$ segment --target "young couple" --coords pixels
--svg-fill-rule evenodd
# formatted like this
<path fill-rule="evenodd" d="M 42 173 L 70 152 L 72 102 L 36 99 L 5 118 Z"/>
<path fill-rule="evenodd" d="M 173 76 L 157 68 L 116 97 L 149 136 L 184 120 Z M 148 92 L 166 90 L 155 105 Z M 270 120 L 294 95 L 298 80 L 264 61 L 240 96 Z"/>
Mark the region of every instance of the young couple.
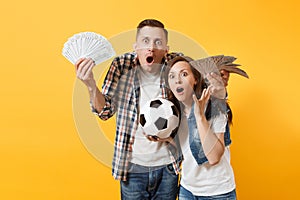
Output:
<path fill-rule="evenodd" d="M 75 65 L 77 77 L 88 87 L 92 109 L 101 119 L 107 120 L 117 112 L 117 125 L 112 168 L 113 177 L 121 182 L 121 199 L 176 199 L 179 191 L 179 199 L 236 199 L 234 177 L 230 161 L 229 149 L 225 142 L 226 138 L 224 134 L 227 121 L 227 114 L 222 112 L 215 116 L 207 117 L 206 106 L 211 98 L 224 99 L 226 94 L 224 85 L 228 83 L 229 73 L 223 70 L 222 77 L 216 74 L 209 74 L 205 78 L 189 63 L 193 60 L 178 53 L 168 53 L 168 33 L 161 22 L 153 19 L 145 19 L 137 26 L 136 42 L 134 46 L 134 52 L 124 54 L 115 58 L 110 67 L 103 84 L 101 92 L 98 88 L 92 70 L 95 65 L 92 59 L 86 58 L 80 59 Z M 146 101 L 157 97 L 161 97 L 174 100 L 181 106 L 181 121 L 179 129 L 175 137 L 167 140 L 162 140 L 145 136 L 139 124 L 139 109 Z M 178 191 L 178 176 L 182 162 L 182 174 Z M 211 86 L 204 88 L 204 78 L 208 80 Z"/>

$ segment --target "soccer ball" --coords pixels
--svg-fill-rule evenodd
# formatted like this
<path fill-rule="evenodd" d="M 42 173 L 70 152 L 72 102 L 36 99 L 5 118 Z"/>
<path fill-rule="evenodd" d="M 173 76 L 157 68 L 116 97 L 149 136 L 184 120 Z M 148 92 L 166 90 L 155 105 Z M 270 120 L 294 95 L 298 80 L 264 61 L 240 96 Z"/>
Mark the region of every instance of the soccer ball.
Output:
<path fill-rule="evenodd" d="M 140 113 L 140 120 L 139 122 L 145 134 L 145 135 L 155 137 L 164 138 L 168 138 L 172 133 L 176 131 L 179 125 L 179 112 L 176 106 L 170 101 L 166 99 L 161 98 L 157 98 L 147 102 L 147 103 L 142 106 Z"/>

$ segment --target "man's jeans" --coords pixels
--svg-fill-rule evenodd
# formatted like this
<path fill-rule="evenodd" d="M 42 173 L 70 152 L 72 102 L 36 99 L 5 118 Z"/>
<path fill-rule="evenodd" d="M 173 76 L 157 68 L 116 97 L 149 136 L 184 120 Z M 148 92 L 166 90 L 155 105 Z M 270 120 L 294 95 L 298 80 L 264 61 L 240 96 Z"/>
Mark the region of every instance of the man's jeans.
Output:
<path fill-rule="evenodd" d="M 218 195 L 210 196 L 194 196 L 191 192 L 184 188 L 185 187 L 180 186 L 179 195 L 179 200 L 236 200 L 236 191 L 234 190 L 228 193 Z"/>
<path fill-rule="evenodd" d="M 127 181 L 121 181 L 121 198 L 124 200 L 168 200 L 176 200 L 178 189 L 178 175 L 176 175 L 171 163 L 170 165 L 159 167 L 149 167 L 141 166 L 136 164 L 130 163 L 128 176 L 127 177 Z"/>

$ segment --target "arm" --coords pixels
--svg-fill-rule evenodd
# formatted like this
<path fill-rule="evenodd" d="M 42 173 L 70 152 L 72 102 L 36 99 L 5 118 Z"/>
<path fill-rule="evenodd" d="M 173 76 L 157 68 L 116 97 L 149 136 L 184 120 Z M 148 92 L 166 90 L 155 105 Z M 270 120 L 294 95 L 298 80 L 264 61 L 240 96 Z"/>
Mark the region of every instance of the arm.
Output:
<path fill-rule="evenodd" d="M 197 126 L 200 138 L 204 152 L 210 164 L 213 165 L 217 164 L 220 160 L 223 154 L 225 149 L 224 140 L 224 133 L 215 133 L 211 131 L 210 125 L 206 118 L 205 113 L 204 114 L 205 107 L 210 97 L 210 96 L 209 88 L 203 90 L 201 98 L 198 100 L 196 96 L 194 94 L 193 99 L 195 103 L 195 108 L 194 112 L 197 124 Z"/>
<path fill-rule="evenodd" d="M 81 80 L 87 87 L 89 92 L 90 97 L 90 101 L 92 105 L 96 110 L 98 112 L 100 112 L 103 108 L 105 104 L 105 100 L 104 96 L 100 91 L 97 86 L 96 82 L 94 78 L 92 70 L 95 65 L 94 61 L 91 59 L 82 58 L 75 63 L 75 67 L 77 78 Z"/>

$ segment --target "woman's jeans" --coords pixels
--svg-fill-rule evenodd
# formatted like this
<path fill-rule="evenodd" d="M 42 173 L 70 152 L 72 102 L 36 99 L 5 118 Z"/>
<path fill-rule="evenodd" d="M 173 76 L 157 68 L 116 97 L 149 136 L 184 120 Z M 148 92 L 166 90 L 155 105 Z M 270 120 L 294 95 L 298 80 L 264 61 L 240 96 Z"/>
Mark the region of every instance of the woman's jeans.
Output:
<path fill-rule="evenodd" d="M 210 196 L 194 196 L 191 192 L 184 188 L 185 187 L 180 186 L 179 193 L 179 200 L 236 200 L 236 193 L 235 189 L 232 191 L 228 193 L 218 195 Z"/>

